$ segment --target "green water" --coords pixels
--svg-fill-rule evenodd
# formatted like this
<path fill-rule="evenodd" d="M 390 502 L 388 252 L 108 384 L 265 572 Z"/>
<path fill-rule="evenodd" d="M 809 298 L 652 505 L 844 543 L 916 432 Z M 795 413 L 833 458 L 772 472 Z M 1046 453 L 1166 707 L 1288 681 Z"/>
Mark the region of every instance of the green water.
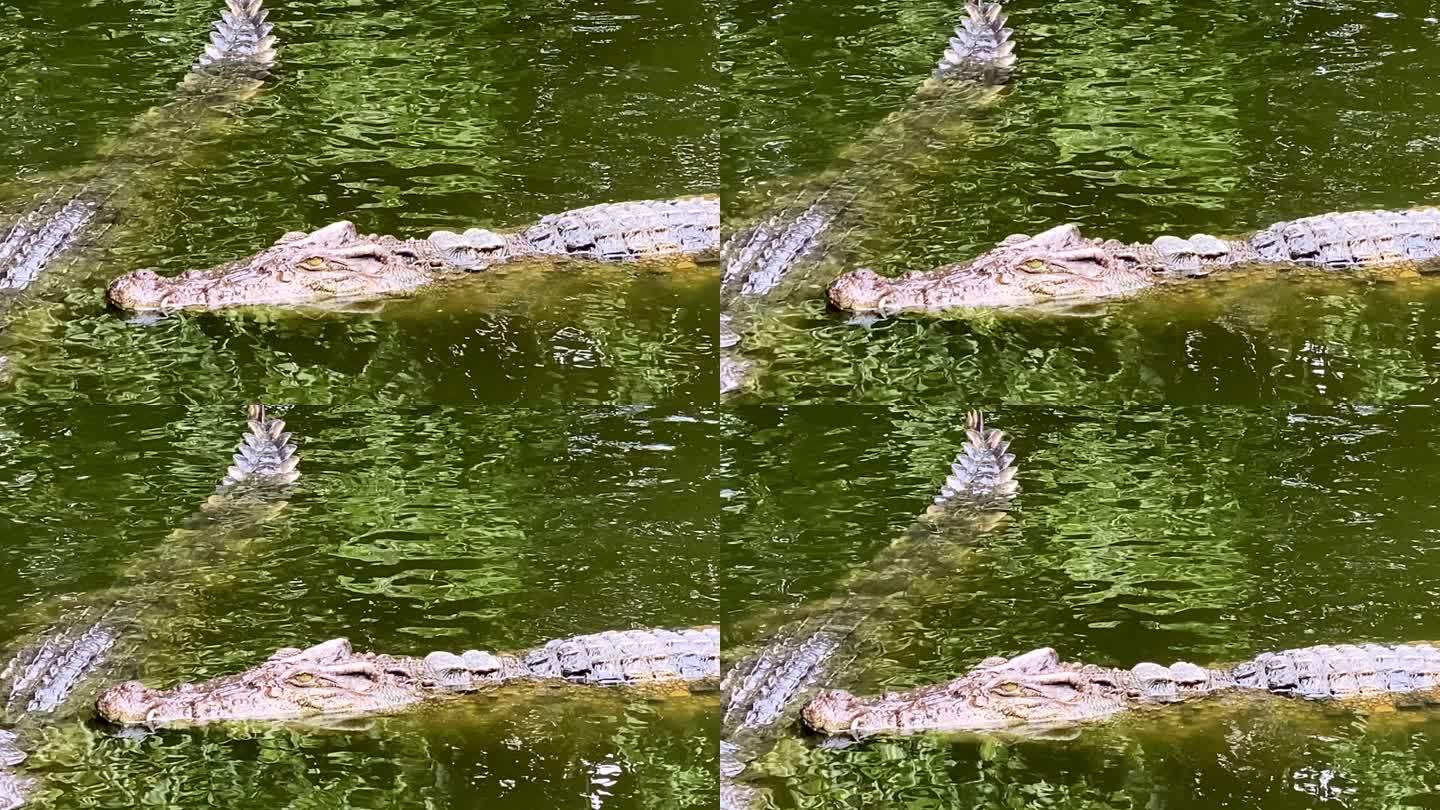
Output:
<path fill-rule="evenodd" d="M 869 693 L 950 679 L 985 657 L 1053 645 L 1066 659 L 1127 667 L 1141 660 L 1238 661 L 1266 650 L 1333 642 L 1432 639 L 1440 630 L 1434 607 L 1440 562 L 1433 493 L 1440 478 L 1432 403 L 1381 406 L 997 407 L 991 421 L 1013 435 L 1022 491 L 1007 524 L 982 534 L 949 533 L 942 565 L 908 583 L 863 635 L 860 658 L 831 684 Z M 757 766 L 781 807 L 1262 807 L 1267 808 L 1432 806 L 1440 757 L 1440 716 L 1375 707 L 1373 712 L 1263 700 L 1153 710 L 1049 741 L 967 736 L 912 738 L 833 751 L 789 741 Z M 938 404 L 891 409 L 830 406 L 741 408 L 725 418 L 725 456 L 727 570 L 745 572 L 723 582 L 728 644 L 744 644 L 757 632 L 746 619 L 828 596 L 841 578 L 874 557 L 925 511 L 963 437 L 963 407 Z"/>
<path fill-rule="evenodd" d="M 552 638 L 612 628 L 713 623 L 718 611 L 718 576 L 711 562 L 717 446 L 713 411 L 658 407 L 547 409 L 292 408 L 285 417 L 301 443 L 301 478 L 286 510 L 228 531 L 184 528 L 222 476 L 241 429 L 236 408 L 9 408 L 0 417 L 0 602 L 11 617 L 0 636 L 6 646 L 41 630 L 61 611 L 116 583 L 127 583 L 121 600 L 146 607 L 139 617 L 145 638 L 104 678 L 139 677 L 159 685 L 229 673 L 261 661 L 277 648 L 347 636 L 357 648 L 416 654 L 436 649 L 519 649 Z M 652 703 L 633 696 L 551 694 L 524 700 L 478 699 L 341 731 L 277 727 L 164 732 L 142 740 L 119 739 L 82 716 L 67 716 L 31 736 L 30 771 L 44 780 L 36 800 L 55 807 L 134 807 L 143 802 L 178 807 L 553 807 L 705 807 L 715 803 L 715 695 Z"/>
<path fill-rule="evenodd" d="M 671 277 L 613 267 L 564 279 L 489 278 L 362 313 L 181 315 L 148 325 L 127 324 L 103 307 L 103 286 L 118 274 L 146 266 L 168 274 L 249 256 L 286 232 L 351 218 L 362 231 L 421 237 L 438 228 L 521 225 L 545 214 L 606 201 L 711 193 L 718 190 L 715 45 L 709 9 L 689 2 L 352 4 L 323 1 L 269 4 L 282 51 L 276 78 L 260 94 L 174 136 L 149 134 L 157 162 L 126 188 L 119 222 L 95 249 L 54 271 L 47 290 L 0 335 L 0 350 L 15 362 L 7 396 L 33 402 L 72 397 L 113 401 L 232 401 L 249 395 L 308 402 L 711 401 L 713 394 L 717 274 L 713 268 Z M 219 0 L 74 3 L 47 0 L 0 8 L 0 117 L 7 122 L 0 164 L 0 203 L 33 197 L 125 146 L 147 109 L 166 103 L 202 45 Z"/>
<path fill-rule="evenodd" d="M 845 219 L 822 279 L 858 265 L 893 274 L 962 260 L 1006 237 L 1073 220 L 1091 235 L 1148 241 L 1164 232 L 1238 234 L 1278 221 L 1328 211 L 1435 203 L 1440 185 L 1440 99 L 1431 86 L 1440 49 L 1440 23 L 1431 4 L 1399 2 L 1098 3 L 1009 4 L 1020 59 L 1017 76 L 1002 98 L 957 109 L 912 146 L 850 170 L 868 185 L 858 212 Z M 904 318 L 858 328 L 810 300 L 760 319 L 745 337 L 762 370 L 749 399 L 790 402 L 925 401 L 958 397 L 1054 402 L 1305 401 L 1343 396 L 1372 402 L 1429 385 L 1437 296 L 1433 283 L 1400 289 L 1334 281 L 1315 285 L 1266 284 L 1212 295 L 1210 288 L 1091 308 L 1068 320 L 1023 315 L 959 320 Z M 938 56 L 937 39 L 957 15 L 952 3 L 882 1 L 845 7 L 811 3 L 737 4 L 727 46 L 734 57 L 734 111 L 723 156 L 729 217 L 737 223 L 833 166 L 890 113 L 916 109 L 909 96 Z"/>
<path fill-rule="evenodd" d="M 1433 279 L 1243 275 L 1065 312 L 847 322 L 808 290 L 750 314 L 742 345 L 758 369 L 753 388 L 716 404 L 718 268 L 669 273 L 630 268 L 495 273 L 345 312 L 257 310 L 129 322 L 103 306 L 105 283 L 140 266 L 173 273 L 244 257 L 287 232 L 351 218 L 362 231 L 420 236 L 440 227 L 509 226 L 592 202 L 721 192 L 733 227 L 844 171 L 863 191 L 836 227 L 815 281 L 862 264 L 890 274 L 968 258 L 1009 234 L 1075 221 L 1090 235 L 1149 240 L 1163 232 L 1233 234 L 1320 211 L 1433 203 L 1440 199 L 1440 13 L 1424 2 L 1013 2 L 1019 69 L 1004 93 L 954 97 L 912 137 L 893 137 L 927 109 L 912 94 L 938 56 L 959 4 L 921 0 L 836 4 L 627 0 L 496 3 L 272 2 L 283 63 L 256 95 L 178 126 L 158 124 L 218 5 L 217 0 L 0 3 L 0 221 L 65 184 L 124 166 L 107 227 L 18 301 L 6 301 L 0 340 L 0 603 L 4 649 L 116 586 L 143 629 L 104 676 L 167 684 L 238 671 L 282 647 L 346 635 L 360 648 L 415 654 L 438 648 L 511 648 L 611 628 L 725 622 L 724 644 L 747 646 L 863 570 L 924 512 L 962 441 L 965 410 L 982 406 L 1015 439 L 1022 491 L 1007 519 L 982 531 L 953 526 L 859 637 L 857 658 L 829 683 L 869 693 L 950 679 L 983 657 L 1054 645 L 1065 658 L 1126 667 L 1140 660 L 1218 662 L 1313 643 L 1437 639 L 1435 511 L 1440 288 Z M 716 804 L 718 699 L 647 701 L 619 692 L 473 699 L 343 727 L 252 725 L 119 736 L 79 709 L 24 734 L 39 807 L 674 808 Z M 790 729 L 747 772 L 776 808 L 1384 808 L 1440 806 L 1440 714 L 1256 700 L 1169 707 L 1047 737 L 921 736 L 830 750 Z M 246 399 L 298 403 L 284 412 L 302 442 L 302 477 L 284 508 L 201 529 L 193 518 L 228 465 Z"/>
<path fill-rule="evenodd" d="M 1333 642 L 1433 639 L 1440 550 L 1435 533 L 1435 413 L 1440 290 L 1433 281 L 1294 275 L 1241 277 L 1054 314 L 1023 313 L 962 318 L 903 317 L 856 325 L 805 295 L 752 317 L 742 345 L 759 370 L 754 386 L 731 401 L 722 428 L 726 546 L 722 595 L 726 647 L 745 646 L 829 596 L 900 537 L 930 503 L 963 439 L 965 409 L 984 405 L 1015 440 L 1022 492 L 1007 522 L 986 532 L 948 532 L 933 566 L 894 595 L 862 633 L 857 660 L 828 682 L 866 694 L 951 679 L 984 658 L 1053 645 L 1065 659 L 1127 667 L 1141 660 L 1237 661 L 1265 650 Z M 911 146 L 857 166 L 852 157 L 888 116 L 915 114 L 911 93 L 939 55 L 938 38 L 958 16 L 954 3 L 879 0 L 857 5 L 735 3 L 725 32 L 735 68 L 724 164 L 727 221 L 737 226 L 839 171 L 866 190 L 837 229 L 819 279 L 862 265 L 890 274 L 966 259 L 1008 235 L 1075 221 L 1090 235 L 1147 241 L 1162 233 L 1240 234 L 1276 221 L 1333 210 L 1404 207 L 1440 201 L 1440 97 L 1432 88 L 1440 36 L 1434 5 L 1408 2 L 1008 3 L 1021 63 L 1003 95 L 956 107 Z M 1146 712 L 1046 739 L 969 735 L 923 736 L 830 750 L 789 734 L 748 771 L 777 808 L 1391 808 L 1440 806 L 1440 721 L 1435 714 L 1242 700 Z"/>

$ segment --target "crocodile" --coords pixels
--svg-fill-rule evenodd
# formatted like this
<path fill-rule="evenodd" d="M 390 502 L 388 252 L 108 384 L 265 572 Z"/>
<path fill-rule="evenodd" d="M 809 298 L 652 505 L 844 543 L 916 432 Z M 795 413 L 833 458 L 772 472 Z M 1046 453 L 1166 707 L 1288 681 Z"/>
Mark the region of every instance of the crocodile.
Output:
<path fill-rule="evenodd" d="M 658 691 L 713 691 L 719 680 L 719 627 L 611 631 L 554 640 L 523 652 L 498 654 L 474 649 L 459 653 L 434 651 L 421 658 L 354 651 L 348 639 L 336 638 L 305 649 L 284 648 L 249 670 L 196 684 L 183 684 L 167 690 L 152 689 L 135 680 L 105 690 L 96 703 L 99 714 L 114 725 L 157 727 L 224 721 L 268 721 L 391 713 L 412 705 L 448 696 L 487 691 L 514 684 L 584 684 L 600 686 L 626 686 Z"/>
<path fill-rule="evenodd" d="M 146 268 L 114 279 L 106 294 L 113 306 L 126 311 L 162 311 L 191 308 L 212 309 L 248 305 L 299 305 L 395 296 L 456 275 L 458 271 L 478 272 L 509 263 L 566 261 L 671 263 L 714 260 L 719 252 L 719 197 L 711 196 L 601 204 L 545 216 L 528 227 L 503 233 L 473 227 L 461 233 L 440 230 L 423 239 L 403 239 L 382 235 L 361 236 L 352 222 L 339 221 L 309 233 L 291 232 L 252 257 L 173 277 L 163 277 Z"/>
<path fill-rule="evenodd" d="M 18 735 L 11 731 L 0 729 L 0 810 L 9 810 L 23 806 L 34 785 L 34 780 L 16 773 L 10 769 L 24 762 L 28 755 L 18 744 Z"/>
<path fill-rule="evenodd" d="M 178 86 L 174 99 L 138 117 L 128 133 L 103 149 L 101 159 L 70 173 L 47 192 L 21 204 L 15 218 L 0 217 L 0 313 L 9 317 L 18 301 L 36 290 L 42 277 L 57 276 L 57 269 L 49 270 L 63 259 L 72 266 L 93 253 L 125 211 L 139 207 L 131 204 L 141 191 L 154 185 L 157 176 L 180 160 L 184 145 L 198 140 L 190 133 L 213 127 L 219 114 L 256 93 L 277 63 L 276 40 L 262 0 L 226 0 L 219 19 L 214 22 L 210 40 Z M 0 355 L 0 382 L 7 381 L 13 369 L 9 358 Z"/>
<path fill-rule="evenodd" d="M 1229 692 L 1255 692 L 1314 700 L 1381 699 L 1400 707 L 1433 705 L 1440 694 L 1440 648 L 1430 641 L 1404 644 L 1322 645 L 1264 653 L 1246 662 L 1207 668 L 1181 661 L 1168 666 L 1147 662 L 1125 669 L 1062 661 L 1054 649 L 1040 648 L 1012 658 L 987 657 L 972 670 L 954 681 L 873 697 L 859 697 L 842 689 L 819 692 L 802 710 L 802 719 L 807 728 L 824 735 L 846 735 L 856 738 L 917 732 L 1041 728 L 1101 719 L 1137 708 L 1176 703 Z"/>
<path fill-rule="evenodd" d="M 846 213 L 869 185 L 882 181 L 899 163 L 895 156 L 915 153 L 926 137 L 957 111 L 973 109 L 993 98 L 1010 79 L 1015 63 L 1013 32 L 1000 2 L 972 0 L 965 5 L 965 15 L 929 77 L 918 87 L 907 108 L 888 117 L 845 153 L 842 165 L 833 170 L 817 189 L 802 189 L 793 201 L 747 228 L 737 229 L 726 239 L 722 251 L 722 308 L 736 320 L 739 333 L 755 307 L 750 301 L 776 298 L 784 291 L 805 286 L 798 268 L 819 257 Z M 736 349 L 722 355 L 722 393 L 732 393 L 747 384 L 751 367 Z"/>
<path fill-rule="evenodd" d="M 1198 233 L 1188 239 L 1166 234 L 1147 244 L 1085 237 L 1076 223 L 1062 224 L 1033 236 L 1014 234 L 973 260 L 888 279 L 866 268 L 840 275 L 827 290 L 831 303 L 842 311 L 883 315 L 909 311 L 936 312 L 964 308 L 1030 307 L 1082 303 L 1129 294 L 1242 266 L 1300 267 L 1336 271 L 1406 265 L 1429 270 L 1440 257 L 1440 209 L 1429 207 L 1406 210 L 1371 210 L 1327 213 L 1274 224 L 1247 236 L 1229 239 Z"/>
<path fill-rule="evenodd" d="M 939 491 L 921 518 L 864 570 L 848 578 L 840 594 L 809 609 L 807 617 L 781 626 L 754 652 L 727 669 L 723 682 L 721 793 L 723 810 L 738 810 L 756 804 L 756 789 L 735 779 L 746 768 L 746 760 L 759 756 L 779 732 L 783 721 L 811 687 L 842 666 L 860 627 L 883 607 L 890 596 L 905 591 L 923 572 L 936 567 L 935 557 L 950 551 L 952 545 L 938 540 L 955 532 L 974 537 L 995 527 L 1018 490 L 1016 461 L 1002 432 L 988 426 L 979 410 L 967 414 L 966 441 Z"/>
<path fill-rule="evenodd" d="M 5 769 L 25 758 L 17 735 L 76 711 L 84 704 L 79 695 L 98 683 L 102 673 L 114 667 L 124 649 L 136 642 L 144 609 L 166 597 L 193 562 L 207 560 L 215 543 L 272 517 L 299 476 L 297 446 L 284 423 L 258 404 L 248 406 L 247 430 L 215 491 L 183 526 L 170 533 L 158 554 L 139 556 L 122 571 L 122 582 L 111 588 L 81 598 L 79 606 L 62 608 L 64 615 L 45 630 L 26 639 L 0 665 L 0 721 L 11 728 L 0 730 L 0 808 L 4 808 L 12 785 L 24 785 L 30 781 Z"/>
<path fill-rule="evenodd" d="M 211 40 L 177 88 L 176 99 L 143 115 L 126 138 L 112 146 L 88 178 L 63 185 L 22 213 L 0 237 L 0 290 L 22 290 L 31 286 L 47 267 L 62 255 L 95 241 L 116 211 L 118 194 L 144 185 L 141 169 L 170 163 L 175 158 L 177 133 L 197 127 L 204 115 L 251 96 L 278 63 L 272 24 L 268 22 L 263 0 L 226 0 L 226 7 L 213 25 Z"/>

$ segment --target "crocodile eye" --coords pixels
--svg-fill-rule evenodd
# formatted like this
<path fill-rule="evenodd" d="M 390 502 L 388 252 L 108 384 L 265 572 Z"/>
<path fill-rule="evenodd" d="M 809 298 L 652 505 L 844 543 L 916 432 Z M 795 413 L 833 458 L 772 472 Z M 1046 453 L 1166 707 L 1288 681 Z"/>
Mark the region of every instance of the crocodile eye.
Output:
<path fill-rule="evenodd" d="M 307 269 L 315 270 L 324 269 L 326 265 L 325 259 L 316 256 L 305 259 L 299 265 Z"/>
<path fill-rule="evenodd" d="M 1024 689 L 1020 684 L 1013 682 L 1005 682 L 998 685 L 995 690 L 1001 694 L 1011 696 L 1017 696 L 1024 693 Z"/>
<path fill-rule="evenodd" d="M 316 680 L 315 676 L 311 673 L 307 672 L 300 672 L 290 677 L 291 682 L 297 685 L 312 685 Z"/>

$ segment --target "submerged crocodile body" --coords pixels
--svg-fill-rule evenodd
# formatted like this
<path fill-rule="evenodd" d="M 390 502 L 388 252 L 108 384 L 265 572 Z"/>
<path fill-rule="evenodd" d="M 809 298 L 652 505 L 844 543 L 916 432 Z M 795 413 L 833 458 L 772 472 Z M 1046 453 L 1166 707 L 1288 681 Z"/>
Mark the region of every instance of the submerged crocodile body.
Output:
<path fill-rule="evenodd" d="M 175 159 L 177 136 L 198 125 L 203 115 L 253 94 L 276 63 L 275 39 L 262 0 L 227 0 L 221 18 L 214 23 L 211 41 L 177 89 L 177 99 L 148 113 L 137 122 L 131 133 L 114 146 L 87 179 L 65 184 L 19 215 L 7 230 L 0 231 L 0 290 L 20 291 L 32 285 L 49 264 L 81 245 L 92 243 L 108 223 L 120 193 L 145 184 L 140 172 L 149 166 L 166 165 Z"/>
<path fill-rule="evenodd" d="M 351 301 L 404 294 L 462 271 L 481 271 L 503 264 L 529 261 L 662 262 L 714 260 L 719 249 L 719 199 L 715 195 L 595 205 L 544 217 L 533 225 L 510 233 L 471 228 L 460 234 L 441 230 L 424 239 L 401 239 L 389 236 L 361 236 L 351 222 L 340 221 L 310 233 L 294 232 L 252 257 L 167 279 L 149 270 L 136 271 L 114 280 L 106 293 L 111 303 L 124 311 L 150 311 L 195 308 L 212 309 L 249 305 L 299 305 L 341 300 Z"/>
<path fill-rule="evenodd" d="M 886 314 L 910 311 L 936 312 L 969 307 L 1025 307 L 1056 303 L 1084 302 L 1118 296 L 1243 265 L 1269 265 L 1344 270 L 1440 260 L 1440 208 L 1421 208 L 1412 210 L 1329 213 L 1276 224 L 1246 237 L 1229 240 L 1199 233 L 1187 239 L 1165 235 L 1148 244 L 1086 238 L 1076 224 L 1061 225 L 1034 236 L 1014 235 L 972 261 L 887 279 L 865 268 L 844 274 L 832 283 L 828 297 L 837 308 L 850 312 Z"/>
<path fill-rule="evenodd" d="M 0 729 L 0 810 L 9 810 L 23 806 L 34 785 L 34 779 L 19 774 L 10 769 L 26 761 L 27 755 L 19 745 L 18 735 L 11 731 Z"/>
<path fill-rule="evenodd" d="M 556 640 L 526 651 L 510 654 L 470 650 L 460 654 L 437 651 L 420 658 L 355 652 L 342 637 L 304 649 L 280 649 L 262 664 L 244 672 L 165 690 L 149 689 L 136 680 L 124 683 L 105 691 L 96 703 L 100 715 L 112 723 L 153 727 L 218 721 L 285 720 L 322 716 L 352 716 L 393 712 L 419 702 L 522 683 L 565 683 L 680 691 L 714 690 L 719 677 L 719 628 L 711 626 L 687 629 L 613 631 Z"/>
<path fill-rule="evenodd" d="M 981 413 L 972 411 L 967 418 L 967 439 L 932 505 L 910 530 L 881 554 L 874 564 L 847 581 L 842 594 L 816 607 L 807 618 L 780 627 L 754 652 L 727 669 L 723 682 L 721 793 L 723 810 L 739 810 L 755 804 L 754 789 L 734 779 L 744 770 L 746 761 L 761 754 L 808 690 L 844 664 L 857 630 L 893 595 L 904 591 L 918 576 L 935 567 L 934 556 L 953 546 L 948 537 L 936 536 L 957 529 L 972 538 L 998 523 L 1018 488 L 1014 458 L 1001 431 L 986 427 Z"/>
<path fill-rule="evenodd" d="M 226 536 L 252 527 L 272 516 L 299 475 L 297 447 L 282 421 L 268 414 L 262 405 L 251 405 L 245 435 L 216 491 L 187 522 L 185 528 L 172 531 L 158 554 L 135 559 L 123 574 L 129 582 L 87 597 L 81 606 L 64 609 L 64 617 L 17 647 L 0 668 L 0 722 L 22 733 L 40 723 L 49 723 L 83 705 L 83 699 L 93 696 L 98 674 L 116 663 L 118 648 L 136 642 L 143 611 L 182 581 L 189 563 L 209 558 L 212 547 Z M 4 766 L 25 758 L 14 732 L 0 729 L 0 808 L 6 807 L 7 785 L 27 781 L 5 771 Z"/>
<path fill-rule="evenodd" d="M 818 190 L 801 191 L 796 200 L 748 228 L 737 230 L 727 239 L 720 255 L 723 263 L 722 307 L 742 324 L 754 306 L 747 300 L 763 299 L 804 285 L 797 268 L 818 258 L 846 212 L 870 185 L 882 181 L 897 164 L 896 156 L 915 152 L 919 143 L 957 109 L 971 109 L 1007 82 L 1016 60 L 1012 35 L 1001 3 L 973 0 L 966 3 L 965 16 L 931 75 L 916 92 L 909 109 L 893 115 L 865 136 L 846 156 L 848 166 L 836 170 Z M 749 364 L 733 351 L 722 356 L 723 394 L 741 388 L 747 380 Z"/>
<path fill-rule="evenodd" d="M 840 690 L 821 692 L 802 711 L 803 722 L 817 733 L 858 737 L 926 731 L 955 731 L 1073 724 L 1147 706 L 1170 704 L 1226 692 L 1251 691 L 1316 700 L 1365 698 L 1414 699 L 1416 705 L 1429 705 L 1440 685 L 1440 648 L 1431 643 L 1398 644 L 1322 645 L 1263 654 L 1238 665 L 1207 668 L 1181 661 L 1167 666 L 1142 662 L 1129 670 L 1061 661 L 1053 649 L 1041 648 L 1011 659 L 986 658 L 974 670 L 951 682 L 868 698 Z"/>

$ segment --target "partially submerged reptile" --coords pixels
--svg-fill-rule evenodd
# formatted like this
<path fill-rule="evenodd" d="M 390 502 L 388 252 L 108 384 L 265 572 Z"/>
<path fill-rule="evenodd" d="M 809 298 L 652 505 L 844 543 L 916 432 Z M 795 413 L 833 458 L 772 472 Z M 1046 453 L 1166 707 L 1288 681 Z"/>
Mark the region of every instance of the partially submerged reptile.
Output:
<path fill-rule="evenodd" d="M 1176 703 L 1223 693 L 1247 691 L 1317 700 L 1376 698 L 1429 706 L 1440 694 L 1440 647 L 1423 642 L 1410 644 L 1322 645 L 1263 654 L 1238 665 L 1207 668 L 1181 661 L 1167 666 L 1145 662 L 1128 669 L 1061 661 L 1054 649 L 1042 648 L 1008 659 L 997 657 L 984 659 L 974 670 L 953 681 L 874 697 L 859 697 L 842 689 L 818 693 L 801 711 L 805 725 L 820 734 L 865 737 L 928 731 L 959 731 L 1070 725 L 1144 707 Z"/>
<path fill-rule="evenodd" d="M 403 294 L 466 271 L 481 271 L 504 264 L 531 261 L 649 262 L 708 261 L 716 258 L 719 247 L 719 198 L 713 195 L 674 199 L 602 204 L 542 217 L 536 224 L 514 231 L 500 232 L 471 228 L 459 234 L 441 230 L 422 240 L 359 234 L 352 223 L 342 220 L 310 233 L 292 232 L 254 256 L 201 271 L 190 271 L 169 279 L 146 269 L 115 278 L 106 293 L 111 304 L 128 311 L 159 311 L 192 308 L 212 309 L 249 305 L 296 305 L 378 298 Z"/>
<path fill-rule="evenodd" d="M 733 320 L 733 328 L 739 334 L 758 305 L 750 302 L 776 298 L 781 292 L 805 286 L 800 268 L 819 261 L 844 215 L 869 186 L 890 180 L 904 157 L 924 148 L 926 137 L 959 110 L 971 110 L 991 99 L 1010 78 L 1015 62 L 1013 35 L 1000 2 L 970 0 L 965 7 L 965 15 L 931 74 L 918 88 L 906 109 L 889 116 L 846 152 L 846 165 L 828 176 L 818 188 L 804 188 L 786 205 L 728 236 L 723 247 L 722 307 Z M 746 384 L 753 366 L 736 350 L 722 354 L 722 393 L 738 390 Z"/>
<path fill-rule="evenodd" d="M 163 690 L 149 688 L 137 681 L 123 683 L 103 692 L 96 705 L 100 715 L 112 723 L 153 727 L 218 721 L 285 720 L 327 716 L 352 716 L 393 712 L 424 701 L 522 683 L 621 686 L 663 691 L 705 691 L 715 689 L 719 676 L 719 628 L 711 626 L 686 629 L 613 631 L 555 640 L 524 652 L 496 654 L 472 649 L 459 654 L 437 650 L 421 658 L 354 651 L 348 641 L 340 637 L 305 649 L 282 648 L 264 662 L 244 672 Z"/>
<path fill-rule="evenodd" d="M 780 286 L 802 258 L 822 245 L 836 219 L 863 184 L 884 179 L 884 168 L 862 160 L 856 167 L 829 181 L 818 195 L 811 195 L 801 203 L 771 214 L 752 227 L 736 231 L 726 241 L 724 279 L 726 297 L 766 295 Z M 873 145 L 871 157 L 893 166 L 897 142 L 912 139 L 914 131 L 924 131 L 924 111 L 933 112 L 939 98 L 954 91 L 998 86 L 1007 82 L 1015 62 L 1013 36 L 1000 2 L 972 0 L 965 6 L 965 16 L 931 75 L 916 92 L 916 112 L 891 118 L 861 141 Z"/>
<path fill-rule="evenodd" d="M 54 260 L 81 245 L 92 244 L 110 221 L 122 198 L 148 184 L 142 172 L 151 167 L 172 165 L 185 132 L 198 126 L 202 118 L 255 93 L 276 63 L 275 39 L 262 0 L 226 0 L 226 8 L 213 27 L 212 39 L 179 86 L 176 99 L 145 114 L 125 137 L 118 140 L 93 169 L 82 172 L 79 180 L 63 184 L 21 214 L 8 229 L 0 232 L 0 290 L 21 290 L 30 286 Z"/>
<path fill-rule="evenodd" d="M 837 597 L 816 607 L 805 619 L 788 623 L 773 631 L 760 648 L 728 667 L 721 687 L 725 705 L 721 733 L 721 802 L 723 810 L 740 810 L 755 804 L 755 790 L 737 779 L 748 761 L 762 754 L 809 690 L 845 664 L 856 632 L 892 595 L 905 590 L 935 565 L 934 557 L 954 548 L 956 534 L 971 541 L 1001 521 L 1018 487 L 1014 457 L 1001 430 L 986 427 L 982 414 L 974 410 L 967 415 L 966 440 L 933 502 L 905 535 L 889 546 L 870 566 L 848 578 Z"/>
<path fill-rule="evenodd" d="M 297 447 L 284 423 L 259 404 L 248 406 L 247 430 L 215 491 L 183 527 L 172 531 L 157 553 L 141 555 L 127 566 L 120 584 L 82 598 L 80 607 L 66 607 L 62 618 L 17 646 L 0 667 L 0 721 L 23 734 L 37 724 L 53 722 L 60 716 L 78 709 L 81 697 L 91 697 L 99 675 L 117 664 L 117 652 L 133 645 L 139 633 L 145 610 L 157 602 L 194 589 L 187 575 L 196 564 L 203 565 L 228 537 L 250 531 L 280 509 L 299 475 Z M 5 765 L 21 762 L 25 755 L 14 732 L 0 729 L 0 807 L 6 807 L 7 786 L 25 781 L 5 771 Z"/>
<path fill-rule="evenodd" d="M 971 261 L 888 279 L 864 268 L 841 275 L 829 288 L 829 300 L 841 310 L 859 313 L 939 312 L 962 308 L 1021 307 L 1084 302 L 1114 297 L 1245 265 L 1266 265 L 1343 270 L 1440 261 L 1440 208 L 1421 208 L 1412 210 L 1329 213 L 1276 224 L 1248 236 L 1228 240 L 1200 233 L 1185 239 L 1165 234 L 1148 244 L 1086 238 L 1076 224 L 1061 225 L 1033 236 L 1015 235 Z"/>

